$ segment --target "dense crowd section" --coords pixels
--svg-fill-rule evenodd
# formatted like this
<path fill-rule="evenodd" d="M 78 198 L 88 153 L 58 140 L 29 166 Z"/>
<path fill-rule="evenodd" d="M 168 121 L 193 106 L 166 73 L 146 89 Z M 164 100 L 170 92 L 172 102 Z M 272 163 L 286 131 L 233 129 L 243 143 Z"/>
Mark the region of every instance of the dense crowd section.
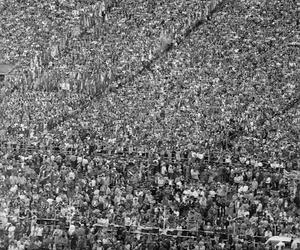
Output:
<path fill-rule="evenodd" d="M 161 1 L 157 4 L 153 1 L 125 1 L 116 0 L 110 1 L 85 3 L 65 2 L 60 3 L 48 1 L 44 2 L 24 3 L 20 2 L 18 8 L 23 11 L 17 12 L 10 6 L 11 12 L 6 15 L 7 9 L 3 10 L 2 25 L 6 35 L 2 40 L 3 45 L 2 52 L 7 60 L 13 62 L 17 61 L 21 68 L 30 65 L 30 70 L 26 70 L 20 77 L 30 88 L 39 89 L 46 89 L 65 88 L 71 90 L 94 91 L 96 85 L 103 85 L 106 78 L 115 81 L 132 75 L 141 68 L 149 60 L 160 51 L 161 38 L 173 34 L 174 38 L 182 37 L 185 31 L 195 18 L 201 16 L 207 1 L 190 1 L 186 3 L 179 2 L 175 4 L 167 1 Z M 28 28 L 9 26 L 15 19 Z M 15 42 L 22 45 L 21 47 L 15 46 Z M 215 1 L 213 7 L 220 1 Z M 190 13 L 191 8 L 194 12 Z"/>
<path fill-rule="evenodd" d="M 299 47 L 289 45 L 298 40 L 296 8 L 295 1 L 125 1 L 0 1 L 1 36 L 0 52 L 8 62 L 19 62 L 18 75 L 7 78 L 2 87 L 0 112 L 0 249 L 18 250 L 31 249 L 269 249 L 277 249 L 263 243 L 273 235 L 300 237 L 299 136 L 299 74 L 297 58 Z M 110 84 L 108 90 L 100 85 Z M 292 249 L 299 249 L 295 243 Z"/>

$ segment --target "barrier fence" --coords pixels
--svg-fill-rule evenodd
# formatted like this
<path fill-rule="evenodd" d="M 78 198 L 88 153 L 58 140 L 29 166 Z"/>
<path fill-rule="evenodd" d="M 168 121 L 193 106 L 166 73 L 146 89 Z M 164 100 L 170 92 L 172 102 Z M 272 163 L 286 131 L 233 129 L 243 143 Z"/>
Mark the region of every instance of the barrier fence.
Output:
<path fill-rule="evenodd" d="M 244 234 L 229 233 L 228 231 L 223 229 L 215 230 L 206 230 L 196 229 L 192 230 L 175 228 L 165 228 L 142 226 L 126 226 L 112 223 L 106 224 L 97 223 L 92 226 L 97 230 L 104 230 L 107 232 L 115 232 L 120 230 L 124 233 L 144 235 L 163 236 L 175 238 L 184 238 L 199 239 L 199 237 L 204 237 L 213 238 L 217 236 L 223 240 L 227 240 L 231 237 L 237 237 L 244 240 L 260 242 L 265 242 L 266 238 L 265 236 L 252 236 Z M 60 219 L 40 218 L 36 219 L 37 224 L 45 226 L 52 226 L 61 225 L 63 229 L 68 230 L 70 225 L 64 221 Z M 25 218 L 19 218 L 22 222 Z M 273 231 L 273 235 L 276 235 L 276 231 Z M 76 224 L 81 224 L 76 222 L 72 222 Z M 6 217 L 11 217 L 10 215 Z M 27 220 L 31 220 L 31 218 Z"/>
<path fill-rule="evenodd" d="M 220 228 L 212 230 L 203 230 L 198 226 L 192 229 L 170 228 L 166 227 L 166 228 L 143 226 L 144 225 L 131 226 L 133 225 L 127 226 L 123 225 L 114 223 L 97 223 L 92 226 L 97 230 L 104 230 L 110 232 L 114 232 L 120 230 L 126 233 L 134 234 L 147 235 L 154 235 L 158 236 L 161 235 L 169 237 L 178 238 L 192 238 L 197 239 L 200 237 L 207 237 L 212 238 L 217 236 L 224 240 L 228 240 L 230 236 L 231 237 L 237 237 L 240 239 L 249 240 L 247 241 L 265 242 L 267 238 L 266 236 L 254 235 L 242 234 L 236 233 L 235 228 L 232 233 L 226 229 L 228 228 Z M 25 218 L 13 216 L 5 216 L 8 218 L 13 218 L 26 222 L 30 225 L 30 221 L 34 220 L 40 225 L 49 226 L 53 226 L 60 225 L 66 230 L 68 230 L 70 223 L 65 220 L 61 218 L 39 218 L 33 217 L 29 218 L 27 217 Z M 279 226 L 280 220 L 271 226 L 272 235 L 277 235 L 278 231 L 277 230 Z M 71 223 L 77 225 L 81 225 L 81 222 L 72 220 Z M 234 223 L 234 228 L 240 224 L 238 223 Z M 240 218 L 236 218 L 237 221 Z"/>
<path fill-rule="evenodd" d="M 231 153 L 224 151 L 225 152 L 207 150 L 203 150 L 202 153 L 195 152 L 191 150 L 181 151 L 165 151 L 165 150 L 154 152 L 151 150 L 147 151 L 144 149 L 124 148 L 121 150 L 118 148 L 108 147 L 101 145 L 89 145 L 84 147 L 67 144 L 53 143 L 48 144 L 38 143 L 31 143 L 24 139 L 23 140 L 8 142 L 10 141 L 0 141 L 0 151 L 5 154 L 9 152 L 14 153 L 25 156 L 29 156 L 42 151 L 42 154 L 48 154 L 48 156 L 56 156 L 60 155 L 66 157 L 79 157 L 82 155 L 86 155 L 87 157 L 116 158 L 121 159 L 119 160 L 130 159 L 148 161 L 161 159 L 172 164 L 176 164 L 186 162 L 196 162 L 204 164 L 215 164 L 227 166 L 238 167 L 247 165 L 256 167 L 262 169 L 270 170 L 271 169 L 283 169 L 284 172 L 293 170 L 293 172 L 299 170 L 300 162 L 299 158 L 294 160 L 293 164 L 282 162 L 280 164 L 276 163 L 272 163 L 266 160 L 262 161 L 255 160 L 253 161 L 243 158 L 233 157 L 231 158 L 227 156 Z M 289 175 L 289 178 L 296 179 L 300 177 L 299 173 Z"/>

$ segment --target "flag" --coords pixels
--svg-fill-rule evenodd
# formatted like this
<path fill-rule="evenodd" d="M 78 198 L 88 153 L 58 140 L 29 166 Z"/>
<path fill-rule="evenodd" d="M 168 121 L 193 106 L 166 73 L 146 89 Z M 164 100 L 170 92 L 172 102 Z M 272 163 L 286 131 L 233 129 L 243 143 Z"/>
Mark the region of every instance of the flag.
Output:
<path fill-rule="evenodd" d="M 73 37 L 77 37 L 81 34 L 81 30 L 80 26 L 77 26 L 73 28 L 72 35 Z"/>
<path fill-rule="evenodd" d="M 55 44 L 51 46 L 51 51 L 50 53 L 53 59 L 54 58 L 58 55 L 58 46 L 59 45 Z"/>
<path fill-rule="evenodd" d="M 89 16 L 86 14 L 84 17 L 84 27 L 87 28 L 89 27 Z"/>
<path fill-rule="evenodd" d="M 95 72 L 93 69 L 92 74 L 90 78 L 90 90 L 89 88 L 90 93 L 95 93 L 96 89 L 94 88 L 96 88 L 95 83 Z"/>
<path fill-rule="evenodd" d="M 169 35 L 166 31 L 162 31 L 160 37 L 160 45 L 159 50 L 162 52 L 166 51 L 172 43 L 172 37 L 170 33 Z"/>
<path fill-rule="evenodd" d="M 34 68 L 34 63 L 33 58 L 31 58 L 30 63 L 30 70 L 33 70 Z"/>
<path fill-rule="evenodd" d="M 70 91 L 70 85 L 69 81 L 63 81 L 61 85 L 61 87 L 63 90 Z"/>
<path fill-rule="evenodd" d="M 104 87 L 106 79 L 106 74 L 105 73 L 101 73 L 100 78 L 101 85 L 103 85 Z"/>
<path fill-rule="evenodd" d="M 208 18 L 210 14 L 209 9 L 209 7 L 210 6 L 206 5 L 204 11 L 204 18 L 207 19 Z"/>
<path fill-rule="evenodd" d="M 191 27 L 192 25 L 192 17 L 191 13 L 188 17 L 188 27 Z"/>
<path fill-rule="evenodd" d="M 295 197 L 294 201 L 299 209 L 300 207 L 300 183 L 298 183 L 296 187 L 295 193 Z"/>
<path fill-rule="evenodd" d="M 29 70 L 28 70 L 26 75 L 27 79 L 27 81 L 26 81 L 28 85 L 29 86 L 32 82 L 32 72 Z"/>
<path fill-rule="evenodd" d="M 217 1 L 215 0 L 211 0 L 208 5 L 210 15 L 212 12 L 213 12 L 217 4 Z"/>
<path fill-rule="evenodd" d="M 59 42 L 59 46 L 60 50 L 64 50 L 65 48 L 66 43 L 66 39 L 65 36 L 61 38 Z"/>
<path fill-rule="evenodd" d="M 34 82 L 33 88 L 35 89 L 33 90 L 37 90 L 40 86 L 41 81 L 40 78 L 37 78 Z"/>
<path fill-rule="evenodd" d="M 80 18 L 79 22 L 80 26 L 84 27 L 84 14 L 82 14 L 81 16 L 80 14 Z"/>
<path fill-rule="evenodd" d="M 96 83 L 95 82 L 96 86 L 96 93 L 98 93 L 102 91 L 103 89 L 102 80 L 103 82 L 103 77 L 102 73 L 99 72 L 97 76 Z"/>
<path fill-rule="evenodd" d="M 181 152 L 180 151 L 176 151 L 176 160 L 180 161 L 181 159 Z"/>
<path fill-rule="evenodd" d="M 81 80 L 82 78 L 81 72 L 77 72 L 76 75 L 76 80 Z"/>
<path fill-rule="evenodd" d="M 101 6 L 101 11 L 104 12 L 106 11 L 106 8 L 105 1 L 102 1 Z"/>
<path fill-rule="evenodd" d="M 95 82 L 93 78 L 91 78 L 89 82 L 88 90 L 89 94 L 94 94 L 95 92 Z"/>
<path fill-rule="evenodd" d="M 79 82 L 79 86 L 81 93 L 84 89 L 84 85 L 85 85 L 84 79 L 81 79 Z"/>
<path fill-rule="evenodd" d="M 39 66 L 39 61 L 38 54 L 35 54 L 34 61 L 33 59 L 34 67 L 38 68 Z"/>
<path fill-rule="evenodd" d="M 87 72 L 84 77 L 84 89 L 85 91 L 89 91 L 90 85 L 89 87 L 90 83 L 90 80 L 87 74 Z"/>
<path fill-rule="evenodd" d="M 113 73 L 111 68 L 110 67 L 107 75 L 106 80 L 107 81 L 111 81 L 113 78 Z"/>

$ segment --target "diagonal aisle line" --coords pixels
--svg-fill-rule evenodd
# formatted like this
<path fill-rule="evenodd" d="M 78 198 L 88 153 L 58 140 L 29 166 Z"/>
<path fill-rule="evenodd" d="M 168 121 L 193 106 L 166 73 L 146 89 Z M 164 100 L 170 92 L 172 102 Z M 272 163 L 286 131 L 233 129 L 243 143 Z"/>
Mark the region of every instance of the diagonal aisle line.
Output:
<path fill-rule="evenodd" d="M 133 81 L 137 77 L 141 75 L 149 69 L 153 64 L 172 50 L 178 48 L 183 44 L 187 37 L 188 37 L 194 32 L 202 25 L 204 24 L 212 18 L 212 15 L 218 12 L 223 9 L 223 8 L 230 0 L 221 0 L 219 1 L 213 0 L 209 3 L 215 2 L 216 4 L 214 8 L 204 16 L 203 15 L 204 19 L 198 19 L 189 27 L 184 31 L 184 35 L 182 39 L 178 37 L 177 41 L 174 42 L 169 45 L 166 50 L 163 51 L 160 55 L 156 55 L 151 59 L 145 62 L 141 68 L 136 71 L 136 73 L 132 74 L 128 77 L 124 79 L 121 83 L 117 85 L 117 89 L 118 89 L 126 85 L 126 83 Z"/>
<path fill-rule="evenodd" d="M 213 0 L 208 3 L 209 5 L 214 4 L 215 6 L 211 10 L 207 9 L 207 13 L 202 16 L 201 15 L 201 19 L 197 19 L 194 23 L 183 32 L 184 34 L 183 39 L 179 38 L 174 42 L 165 50 L 161 54 L 157 54 L 152 58 L 144 63 L 141 67 L 126 78 L 120 79 L 120 83 L 116 85 L 116 91 L 123 87 L 128 83 L 134 81 L 138 77 L 144 74 L 153 64 L 172 50 L 178 48 L 183 44 L 187 37 L 197 30 L 200 26 L 204 24 L 212 18 L 212 15 L 222 10 L 225 5 L 232 0 Z M 108 92 L 114 91 L 110 86 L 108 91 L 100 92 L 93 95 L 85 102 L 83 104 L 79 109 L 72 114 L 66 117 L 62 117 L 61 122 L 64 122 L 71 118 L 76 116 L 78 113 L 82 112 L 88 108 L 89 108 L 92 103 L 95 99 L 99 99 Z M 56 127 L 56 126 L 52 128 L 54 129 Z M 176 42 L 176 47 L 175 45 Z"/>

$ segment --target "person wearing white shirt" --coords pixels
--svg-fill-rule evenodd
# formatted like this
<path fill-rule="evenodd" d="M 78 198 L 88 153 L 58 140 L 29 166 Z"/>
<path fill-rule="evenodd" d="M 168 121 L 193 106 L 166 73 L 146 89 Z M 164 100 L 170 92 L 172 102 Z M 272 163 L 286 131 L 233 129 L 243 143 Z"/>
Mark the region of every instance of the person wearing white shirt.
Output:
<path fill-rule="evenodd" d="M 264 234 L 265 238 L 267 239 L 273 236 L 272 231 L 269 229 L 267 229 Z"/>
<path fill-rule="evenodd" d="M 182 197 L 182 201 L 184 204 L 187 200 L 189 198 L 185 195 L 183 195 Z"/>
<path fill-rule="evenodd" d="M 175 196 L 175 200 L 180 203 L 181 201 L 181 199 L 178 193 L 176 193 Z"/>
<path fill-rule="evenodd" d="M 183 195 L 184 194 L 188 196 L 192 195 L 191 194 L 191 190 L 189 189 L 187 189 L 183 191 Z"/>
<path fill-rule="evenodd" d="M 173 173 L 174 175 L 174 169 L 173 165 L 169 165 L 168 169 L 168 173 L 172 175 Z"/>
<path fill-rule="evenodd" d="M 131 218 L 127 215 L 125 218 L 125 226 L 129 227 L 131 224 Z"/>
<path fill-rule="evenodd" d="M 56 203 L 58 203 L 62 202 L 62 200 L 61 196 L 57 196 L 55 200 L 56 200 Z"/>
<path fill-rule="evenodd" d="M 178 210 L 174 210 L 173 213 L 178 217 L 180 214 Z"/>
<path fill-rule="evenodd" d="M 90 184 L 91 187 L 95 187 L 96 185 L 96 180 L 94 179 L 92 179 L 89 184 Z"/>
<path fill-rule="evenodd" d="M 13 185 L 10 189 L 11 194 L 12 193 L 16 193 L 17 189 L 18 191 L 18 186 L 17 185 Z"/>
<path fill-rule="evenodd" d="M 300 247 L 300 243 L 297 241 L 293 241 L 292 246 L 291 244 L 291 249 L 294 250 L 299 249 Z"/>
<path fill-rule="evenodd" d="M 200 241 L 199 244 L 199 250 L 205 250 L 206 249 L 205 246 L 204 242 Z"/>
<path fill-rule="evenodd" d="M 246 193 L 248 191 L 249 187 L 246 185 L 241 185 L 238 190 L 239 193 Z"/>
<path fill-rule="evenodd" d="M 48 197 L 47 202 L 49 203 L 49 207 L 50 206 L 53 204 L 54 200 L 55 199 L 49 198 Z"/>
<path fill-rule="evenodd" d="M 15 234 L 15 230 L 16 228 L 12 223 L 10 226 L 9 224 L 8 231 L 8 238 L 10 239 L 14 239 Z"/>
<path fill-rule="evenodd" d="M 216 193 L 214 190 L 210 190 L 209 192 L 209 196 L 213 198 L 215 197 Z"/>
<path fill-rule="evenodd" d="M 68 179 L 74 180 L 75 178 L 75 173 L 72 171 L 71 171 L 68 176 L 70 178 Z"/>
<path fill-rule="evenodd" d="M 198 198 L 199 196 L 199 194 L 197 190 L 192 191 L 192 194 L 191 194 L 194 198 Z"/>
<path fill-rule="evenodd" d="M 279 217 L 285 220 L 286 220 L 287 216 L 287 213 L 284 211 L 283 211 L 279 213 Z"/>
<path fill-rule="evenodd" d="M 24 242 L 21 240 L 20 239 L 17 243 L 17 250 L 25 250 L 25 242 Z"/>
<path fill-rule="evenodd" d="M 30 236 L 36 237 L 38 232 L 38 226 L 34 221 L 31 226 L 31 231 Z"/>
<path fill-rule="evenodd" d="M 165 163 L 161 168 L 161 174 L 164 175 L 166 174 L 167 170 Z"/>
<path fill-rule="evenodd" d="M 201 196 L 205 196 L 205 191 L 202 189 L 199 190 L 199 195 Z"/>
<path fill-rule="evenodd" d="M 74 224 L 71 224 L 69 227 L 68 233 L 70 234 L 68 235 L 73 235 L 74 231 L 75 233 L 76 227 Z"/>
<path fill-rule="evenodd" d="M 289 223 L 293 223 L 294 219 L 292 216 L 288 216 L 287 219 L 288 224 Z"/>
<path fill-rule="evenodd" d="M 191 175 L 194 180 L 199 180 L 199 171 L 197 169 L 193 169 L 192 167 L 191 171 Z"/>
<path fill-rule="evenodd" d="M 137 207 L 139 203 L 138 201 L 138 197 L 135 196 L 132 200 L 133 202 L 133 207 Z"/>
<path fill-rule="evenodd" d="M 262 203 L 259 202 L 257 206 L 256 211 L 258 213 L 262 212 Z"/>
<path fill-rule="evenodd" d="M 16 241 L 12 241 L 14 242 L 11 242 L 8 248 L 8 250 L 18 250 L 17 242 Z"/>
<path fill-rule="evenodd" d="M 206 207 L 207 205 L 207 200 L 205 196 L 203 195 L 202 194 L 199 200 L 199 202 L 202 207 Z"/>
<path fill-rule="evenodd" d="M 8 178 L 10 179 L 10 184 L 13 185 L 17 184 L 17 180 L 18 182 L 17 177 L 18 176 L 12 175 Z"/>
<path fill-rule="evenodd" d="M 269 177 L 267 177 L 265 181 L 266 187 L 269 188 L 270 188 L 271 182 L 271 178 Z"/>
<path fill-rule="evenodd" d="M 223 241 L 219 243 L 219 245 L 221 249 L 225 249 L 225 245 L 226 245 Z"/>
<path fill-rule="evenodd" d="M 38 225 L 37 226 L 36 231 L 36 235 L 40 241 L 41 239 L 42 241 L 43 232 L 44 228 L 42 226 Z"/>
<path fill-rule="evenodd" d="M 255 177 L 252 182 L 252 186 L 251 187 L 252 191 L 255 191 L 258 187 L 258 183 Z"/>
<path fill-rule="evenodd" d="M 178 180 L 176 183 L 176 184 L 180 190 L 183 186 L 181 180 Z"/>
<path fill-rule="evenodd" d="M 248 192 L 249 189 L 248 185 L 244 185 L 243 188 L 243 190 L 241 190 L 245 193 Z"/>
<path fill-rule="evenodd" d="M 279 241 L 279 243 L 275 245 L 275 249 L 278 250 L 283 250 L 285 246 L 285 243 L 281 241 L 280 243 Z"/>
<path fill-rule="evenodd" d="M 98 223 L 104 225 L 108 225 L 109 223 L 109 222 L 108 218 L 100 218 L 99 220 L 98 218 Z"/>
<path fill-rule="evenodd" d="M 165 184 L 165 178 L 161 177 L 163 176 L 158 176 L 157 181 L 159 187 L 163 187 Z"/>

